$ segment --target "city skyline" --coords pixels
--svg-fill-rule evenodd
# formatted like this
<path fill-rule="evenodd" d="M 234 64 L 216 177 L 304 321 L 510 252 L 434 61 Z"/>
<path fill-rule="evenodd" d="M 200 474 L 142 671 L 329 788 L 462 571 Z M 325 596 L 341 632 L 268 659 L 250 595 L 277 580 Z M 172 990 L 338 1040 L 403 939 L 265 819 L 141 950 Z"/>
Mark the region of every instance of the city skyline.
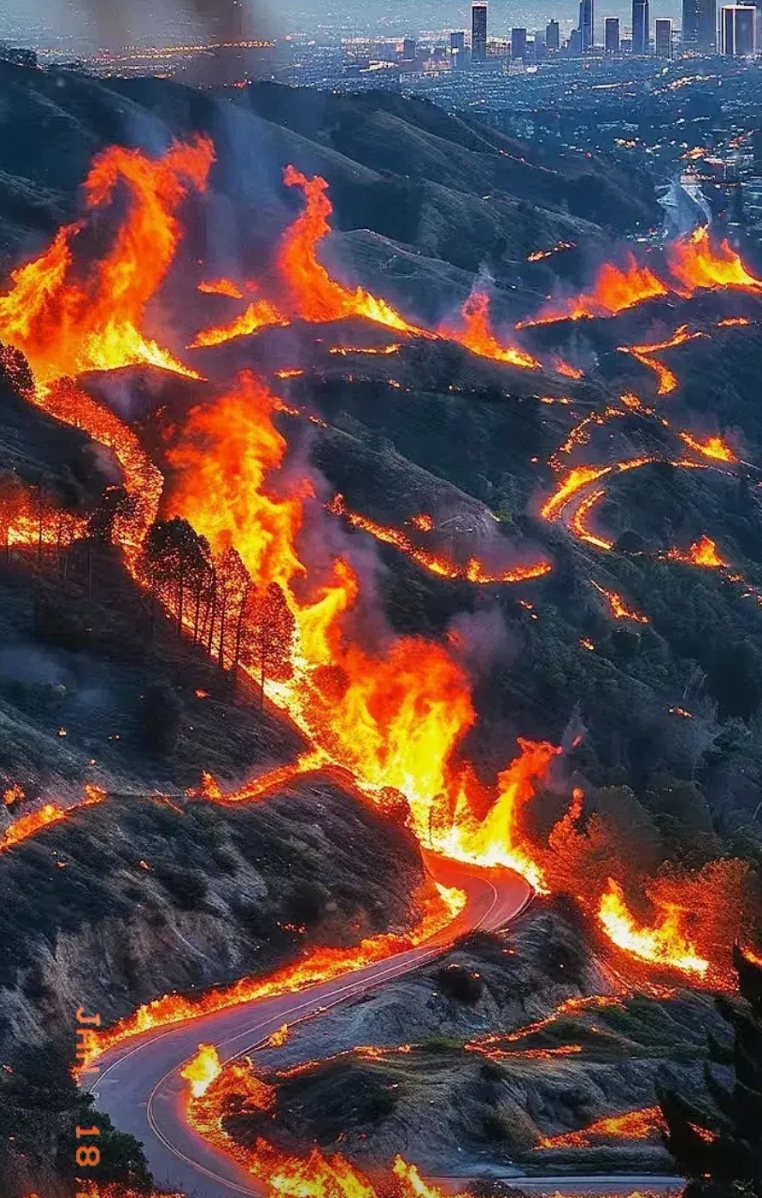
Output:
<path fill-rule="evenodd" d="M 477 42 L 476 62 L 491 56 L 486 43 L 516 43 L 510 57 L 533 62 L 535 33 L 554 51 L 557 36 L 559 51 L 573 54 L 631 52 L 669 57 L 673 48 L 748 54 L 756 53 L 762 45 L 759 15 L 752 21 L 741 13 L 727 25 L 719 0 L 598 0 L 575 0 L 572 14 L 568 0 L 544 0 L 541 8 L 516 0 L 457 0 L 423 0 L 414 8 L 407 0 L 389 0 L 385 32 L 366 33 L 363 21 L 376 5 L 361 4 L 352 10 L 360 25 L 342 23 L 346 0 L 331 0 L 314 35 L 317 41 L 338 45 L 343 38 L 364 36 L 427 44 L 443 44 L 448 51 L 461 51 L 461 64 L 470 56 L 472 43 Z M 312 5 L 313 0 L 285 0 L 275 20 L 271 0 L 227 0 L 213 7 L 210 0 L 177 0 L 160 0 L 151 6 L 151 22 L 139 32 L 124 23 L 124 10 L 110 0 L 87 0 L 84 6 L 63 7 L 63 0 L 38 0 L 26 13 L 29 26 L 26 34 L 12 24 L 13 7 L 5 11 L 0 37 L 32 48 L 73 55 L 123 47 L 175 45 L 192 42 L 207 44 L 243 37 L 270 41 L 289 36 L 310 37 L 293 26 L 298 5 Z M 67 13 L 67 30 L 56 39 L 50 32 L 54 25 L 34 26 L 33 13 Z M 453 20 L 431 29 L 432 12 L 453 14 Z M 456 32 L 465 38 L 463 47 L 451 44 L 450 35 Z M 475 12 L 479 13 L 477 34 L 474 40 Z M 136 8 L 130 5 L 130 17 L 135 21 Z"/>
<path fill-rule="evenodd" d="M 0 37 L 23 36 L 38 44 L 57 39 L 80 39 L 103 45 L 116 41 L 142 43 L 153 40 L 173 44 L 181 34 L 218 25 L 220 19 L 204 0 L 160 0 L 129 5 L 129 9 L 106 0 L 89 0 L 86 4 L 52 0 L 9 0 L 3 6 Z M 470 4 L 461 0 L 389 0 L 389 4 L 357 4 L 350 0 L 331 0 L 327 6 L 314 0 L 243 1 L 244 25 L 254 35 L 336 37 L 362 34 L 398 37 L 424 35 L 451 30 L 470 30 Z M 544 28 L 550 18 L 558 20 L 564 35 L 579 24 L 579 0 L 489 0 L 489 26 L 495 36 L 508 37 L 513 27 Z M 593 13 L 596 43 L 602 44 L 605 16 L 619 17 L 622 27 L 630 26 L 630 0 L 613 0 Z M 657 15 L 671 18 L 674 26 L 681 26 L 682 0 L 659 0 Z M 231 0 L 225 4 L 226 13 L 235 7 Z"/>

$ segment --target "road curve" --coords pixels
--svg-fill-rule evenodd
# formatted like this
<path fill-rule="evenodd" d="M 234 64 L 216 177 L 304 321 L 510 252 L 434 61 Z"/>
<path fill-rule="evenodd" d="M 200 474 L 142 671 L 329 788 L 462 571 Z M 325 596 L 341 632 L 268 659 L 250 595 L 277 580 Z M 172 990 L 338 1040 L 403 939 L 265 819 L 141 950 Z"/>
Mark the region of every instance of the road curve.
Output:
<path fill-rule="evenodd" d="M 119 1130 L 133 1134 L 142 1142 L 155 1182 L 200 1198 L 232 1198 L 236 1195 L 254 1195 L 262 1192 L 250 1175 L 211 1146 L 187 1125 L 184 1115 L 187 1085 L 178 1074 L 202 1042 L 216 1044 L 222 1062 L 255 1048 L 280 1027 L 337 1004 L 420 966 L 465 932 L 477 929 L 495 930 L 504 926 L 524 908 L 533 893 L 523 878 L 509 871 L 481 871 L 454 862 L 430 859 L 429 870 L 440 884 L 460 887 L 467 895 L 466 905 L 448 927 L 423 944 L 341 977 L 300 991 L 244 1004 L 133 1038 L 109 1051 L 99 1063 L 101 1070 L 91 1086 L 99 1109 L 109 1114 Z"/>

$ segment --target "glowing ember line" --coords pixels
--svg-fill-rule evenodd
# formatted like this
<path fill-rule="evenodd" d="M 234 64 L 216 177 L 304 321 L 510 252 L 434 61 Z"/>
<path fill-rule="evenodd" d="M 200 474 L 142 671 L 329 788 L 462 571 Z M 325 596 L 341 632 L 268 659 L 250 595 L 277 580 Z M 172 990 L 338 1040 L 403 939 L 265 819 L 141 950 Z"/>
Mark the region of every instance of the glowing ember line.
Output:
<path fill-rule="evenodd" d="M 200 282 L 198 285 L 198 291 L 205 294 L 214 294 L 236 299 L 243 299 L 243 294 L 237 284 L 231 280 L 226 278 L 207 282 Z"/>
<path fill-rule="evenodd" d="M 527 256 L 527 262 L 532 263 L 543 260 L 558 253 L 568 249 L 576 248 L 576 243 L 565 241 L 560 241 L 550 248 L 545 250 L 538 250 L 534 251 Z"/>
<path fill-rule="evenodd" d="M 657 379 L 657 395 L 662 396 L 673 393 L 679 385 L 679 378 L 672 370 L 656 359 L 631 347 L 626 351 L 639 362 L 656 373 Z"/>
<path fill-rule="evenodd" d="M 642 624 L 649 624 L 648 618 L 630 609 L 620 595 L 613 591 L 607 590 L 591 579 L 592 586 L 602 595 L 606 598 L 612 615 L 617 619 L 623 619 Z"/>
<path fill-rule="evenodd" d="M 358 347 L 336 346 L 330 348 L 330 355 L 349 356 L 356 355 L 379 356 L 390 356 L 398 354 L 402 347 L 400 343 L 395 343 L 380 347 Z"/>
<path fill-rule="evenodd" d="M 606 495 L 605 488 L 598 488 L 579 502 L 569 520 L 569 528 L 577 538 L 594 548 L 607 552 L 614 548 L 614 542 L 590 530 L 586 521 L 591 512 Z"/>
<path fill-rule="evenodd" d="M 261 775 L 232 792 L 224 792 L 215 778 L 208 773 L 202 774 L 201 787 L 188 791 L 188 796 L 227 804 L 250 803 L 258 801 L 302 775 L 313 772 L 330 763 L 328 755 L 323 750 L 313 749 L 306 752 L 295 762 L 278 767 Z"/>
<path fill-rule="evenodd" d="M 418 546 L 402 531 L 382 525 L 346 508 L 342 495 L 336 495 L 327 509 L 333 514 L 343 518 L 354 527 L 365 531 L 381 542 L 392 545 L 402 552 L 418 565 L 439 576 L 454 579 L 463 579 L 480 585 L 514 583 L 536 579 L 549 573 L 552 567 L 548 561 L 524 566 L 515 566 L 498 573 L 488 573 L 478 559 L 472 558 L 462 567 L 442 556 L 438 556 Z"/>
<path fill-rule="evenodd" d="M 725 444 L 719 436 L 712 436 L 703 441 L 695 438 L 686 432 L 682 431 L 677 434 L 689 448 L 708 458 L 727 463 L 738 463 L 738 458 L 731 448 Z"/>
<path fill-rule="evenodd" d="M 63 808 L 54 804 L 46 804 L 37 810 L 19 818 L 5 830 L 0 838 L 0 853 L 7 851 L 27 839 L 34 836 L 43 829 L 63 821 L 79 808 L 100 804 L 107 796 L 107 792 L 92 784 L 85 784 L 82 800 L 69 808 Z"/>
<path fill-rule="evenodd" d="M 250 1148 L 228 1135 L 225 1129 L 225 1117 L 230 1109 L 269 1112 L 277 1103 L 277 1091 L 257 1076 L 250 1061 L 246 1065 L 235 1062 L 222 1066 L 214 1049 L 202 1044 L 196 1056 L 187 1066 L 184 1075 L 191 1083 L 191 1095 L 188 1101 L 187 1114 L 192 1128 L 219 1151 L 232 1158 L 258 1180 L 267 1198 L 326 1198 L 375 1198 L 382 1193 L 393 1192 L 400 1198 L 444 1198 L 443 1194 L 422 1179 L 416 1168 L 397 1155 L 391 1169 L 393 1176 L 372 1181 L 337 1152 L 326 1157 L 315 1147 L 304 1158 L 282 1152 L 260 1137 Z"/>
<path fill-rule="evenodd" d="M 111 1047 L 150 1029 L 172 1025 L 207 1014 L 276 995 L 299 992 L 319 983 L 344 976 L 375 962 L 423 943 L 449 924 L 466 901 L 461 891 L 439 889 L 439 901 L 431 901 L 428 890 L 422 898 L 428 909 L 416 929 L 408 934 L 385 933 L 365 939 L 354 947 L 316 948 L 301 959 L 264 976 L 243 978 L 230 986 L 212 989 L 191 998 L 170 994 L 139 1007 L 133 1014 L 104 1030 L 93 1034 L 84 1065 L 90 1065 Z"/>
<path fill-rule="evenodd" d="M 543 505 L 540 510 L 541 516 L 547 520 L 554 520 L 558 518 L 567 504 L 578 492 L 599 479 L 611 473 L 614 467 L 610 465 L 604 466 L 587 466 L 575 467 L 565 476 L 560 481 L 556 490 Z"/>
<path fill-rule="evenodd" d="M 572 1147 L 591 1147 L 596 1140 L 616 1139 L 643 1140 L 655 1137 L 665 1126 L 660 1108 L 652 1107 L 628 1111 L 622 1114 L 603 1118 L 580 1130 L 551 1137 L 541 1137 L 538 1147 L 542 1149 L 554 1149 Z"/>

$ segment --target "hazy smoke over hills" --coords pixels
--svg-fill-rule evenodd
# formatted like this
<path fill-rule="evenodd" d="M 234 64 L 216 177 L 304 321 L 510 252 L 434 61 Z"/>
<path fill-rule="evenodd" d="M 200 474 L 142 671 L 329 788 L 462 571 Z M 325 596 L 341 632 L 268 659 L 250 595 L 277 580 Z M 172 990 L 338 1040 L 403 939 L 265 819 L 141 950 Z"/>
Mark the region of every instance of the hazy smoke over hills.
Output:
<path fill-rule="evenodd" d="M 165 30 L 174 24 L 173 16 L 180 29 L 187 29 L 189 25 L 196 25 L 203 40 L 215 43 L 271 36 L 274 26 L 271 10 L 259 0 L 178 0 L 178 4 L 169 0 L 156 4 L 149 0 L 140 0 L 127 6 L 116 0 L 86 0 L 85 9 L 91 22 L 96 26 L 99 43 L 117 49 L 134 40 L 143 41 L 153 28 Z"/>

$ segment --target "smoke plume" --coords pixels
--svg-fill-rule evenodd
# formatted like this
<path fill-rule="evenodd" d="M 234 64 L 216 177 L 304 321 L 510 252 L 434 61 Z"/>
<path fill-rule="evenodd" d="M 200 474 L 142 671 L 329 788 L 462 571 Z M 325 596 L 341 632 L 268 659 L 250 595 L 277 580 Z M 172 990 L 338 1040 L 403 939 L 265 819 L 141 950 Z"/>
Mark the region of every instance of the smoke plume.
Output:
<path fill-rule="evenodd" d="M 142 42 L 154 35 L 161 37 L 160 31 L 194 25 L 203 44 L 222 44 L 235 41 L 266 38 L 273 34 L 274 24 L 271 11 L 259 0 L 161 0 L 157 5 L 150 0 L 139 0 L 127 6 L 116 0 L 85 0 L 84 7 L 91 24 L 95 26 L 100 44 L 111 49 L 119 49 L 136 40 Z"/>

